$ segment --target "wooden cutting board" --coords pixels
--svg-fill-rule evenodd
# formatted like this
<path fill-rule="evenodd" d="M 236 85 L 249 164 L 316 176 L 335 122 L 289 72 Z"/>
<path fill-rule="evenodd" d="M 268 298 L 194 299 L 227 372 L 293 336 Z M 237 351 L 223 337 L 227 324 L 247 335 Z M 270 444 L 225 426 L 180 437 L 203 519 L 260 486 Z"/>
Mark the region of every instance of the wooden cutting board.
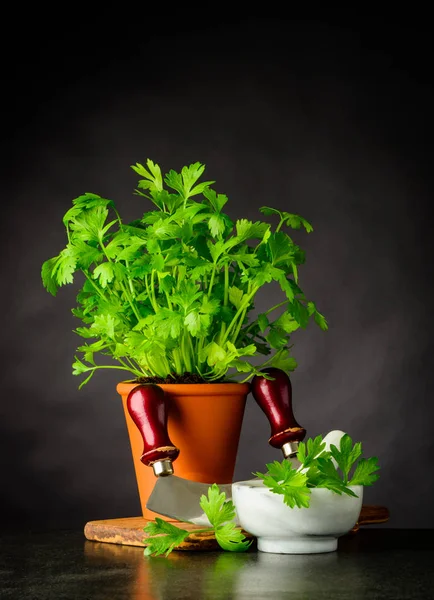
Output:
<path fill-rule="evenodd" d="M 146 547 L 146 535 L 143 530 L 149 521 L 140 516 L 114 519 L 91 521 L 85 524 L 84 533 L 87 540 L 133 546 Z M 173 524 L 192 532 L 176 550 L 183 551 L 208 551 L 221 549 L 212 533 L 194 533 L 200 528 L 195 525 L 173 521 Z M 386 522 L 389 518 L 389 512 L 386 507 L 375 505 L 363 505 L 357 522 L 350 533 L 355 534 L 361 526 Z M 244 531 L 245 538 L 255 541 L 254 536 Z"/>

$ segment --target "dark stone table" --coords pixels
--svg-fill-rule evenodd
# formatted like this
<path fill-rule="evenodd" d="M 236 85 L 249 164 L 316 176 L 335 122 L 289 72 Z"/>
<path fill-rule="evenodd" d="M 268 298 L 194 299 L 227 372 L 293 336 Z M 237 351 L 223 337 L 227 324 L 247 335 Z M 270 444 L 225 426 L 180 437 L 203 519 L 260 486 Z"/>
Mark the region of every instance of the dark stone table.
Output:
<path fill-rule="evenodd" d="M 152 600 L 217 599 L 224 600 L 271 599 L 311 600 L 330 599 L 337 600 L 434 599 L 434 551 L 432 547 L 433 530 L 403 530 L 380 528 L 370 526 L 339 540 L 338 550 L 334 553 L 311 555 L 289 555 L 267 554 L 252 550 L 243 554 L 223 552 L 194 553 L 174 552 L 168 557 L 144 557 L 143 548 L 87 541 L 82 531 L 65 531 L 41 533 L 3 534 L 0 539 L 0 598 L 23 600 L 124 600 L 135 599 Z"/>

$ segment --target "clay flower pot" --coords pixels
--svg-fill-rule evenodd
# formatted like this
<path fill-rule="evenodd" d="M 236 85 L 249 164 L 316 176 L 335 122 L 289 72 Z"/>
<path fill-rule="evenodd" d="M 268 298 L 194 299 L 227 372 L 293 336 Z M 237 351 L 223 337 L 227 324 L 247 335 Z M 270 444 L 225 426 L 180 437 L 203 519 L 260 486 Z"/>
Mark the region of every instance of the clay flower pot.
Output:
<path fill-rule="evenodd" d="M 180 453 L 174 464 L 175 475 L 186 479 L 208 483 L 232 483 L 246 402 L 251 384 L 229 383 L 206 383 L 204 384 L 160 384 L 167 398 L 168 410 L 168 433 L 173 444 L 180 449 Z M 173 520 L 146 509 L 146 504 L 156 482 L 152 468 L 145 466 L 140 459 L 143 452 L 143 441 L 139 431 L 128 413 L 126 402 L 129 392 L 138 384 L 133 382 L 122 382 L 117 385 L 117 392 L 121 395 L 128 431 L 143 517 L 153 521 L 157 515 L 166 520 Z"/>

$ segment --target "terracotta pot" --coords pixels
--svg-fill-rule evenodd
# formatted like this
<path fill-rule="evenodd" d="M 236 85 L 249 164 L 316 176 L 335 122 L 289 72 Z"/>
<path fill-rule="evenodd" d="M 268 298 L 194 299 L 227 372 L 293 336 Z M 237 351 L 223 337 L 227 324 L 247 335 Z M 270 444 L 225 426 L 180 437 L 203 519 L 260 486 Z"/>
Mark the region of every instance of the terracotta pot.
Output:
<path fill-rule="evenodd" d="M 246 401 L 250 388 L 250 384 L 228 383 L 209 384 L 164 384 L 160 386 L 164 390 L 168 403 L 168 433 L 174 445 L 180 449 L 180 453 L 174 464 L 175 475 L 186 479 L 208 483 L 232 483 Z M 152 520 L 158 515 L 145 507 L 156 481 L 153 470 L 142 463 L 140 459 L 143 452 L 143 441 L 139 431 L 128 413 L 126 402 L 129 393 L 138 383 L 122 382 L 117 385 L 117 392 L 121 395 L 129 436 L 143 517 Z M 166 520 L 174 520 L 160 516 Z"/>

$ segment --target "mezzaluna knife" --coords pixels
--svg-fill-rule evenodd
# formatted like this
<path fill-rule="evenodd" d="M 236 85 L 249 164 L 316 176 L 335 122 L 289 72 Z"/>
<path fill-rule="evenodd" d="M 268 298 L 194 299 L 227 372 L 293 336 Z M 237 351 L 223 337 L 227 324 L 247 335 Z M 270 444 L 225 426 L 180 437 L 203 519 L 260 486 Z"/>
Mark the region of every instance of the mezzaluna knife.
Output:
<path fill-rule="evenodd" d="M 176 520 L 191 522 L 198 525 L 209 526 L 210 522 L 200 507 L 200 499 L 202 495 L 206 495 L 211 484 L 198 482 L 178 477 L 174 473 L 174 464 L 181 451 L 171 442 L 167 428 L 168 414 L 166 398 L 163 389 L 155 384 L 139 384 L 131 390 L 127 398 L 127 408 L 130 415 L 141 434 L 144 445 L 141 461 L 144 465 L 152 467 L 157 480 L 146 505 L 149 510 Z M 221 492 L 226 493 L 226 499 L 232 499 L 232 484 L 221 484 L 216 481 Z"/>
<path fill-rule="evenodd" d="M 291 462 L 293 468 L 298 469 L 301 465 L 297 457 L 299 442 L 303 441 L 307 431 L 300 426 L 294 417 L 292 403 L 292 388 L 290 378 L 283 370 L 271 367 L 260 371 L 274 379 L 268 379 L 260 375 L 255 375 L 252 380 L 251 392 L 258 405 L 266 415 L 271 426 L 271 436 L 268 443 L 274 447 L 282 450 L 284 457 Z"/>

